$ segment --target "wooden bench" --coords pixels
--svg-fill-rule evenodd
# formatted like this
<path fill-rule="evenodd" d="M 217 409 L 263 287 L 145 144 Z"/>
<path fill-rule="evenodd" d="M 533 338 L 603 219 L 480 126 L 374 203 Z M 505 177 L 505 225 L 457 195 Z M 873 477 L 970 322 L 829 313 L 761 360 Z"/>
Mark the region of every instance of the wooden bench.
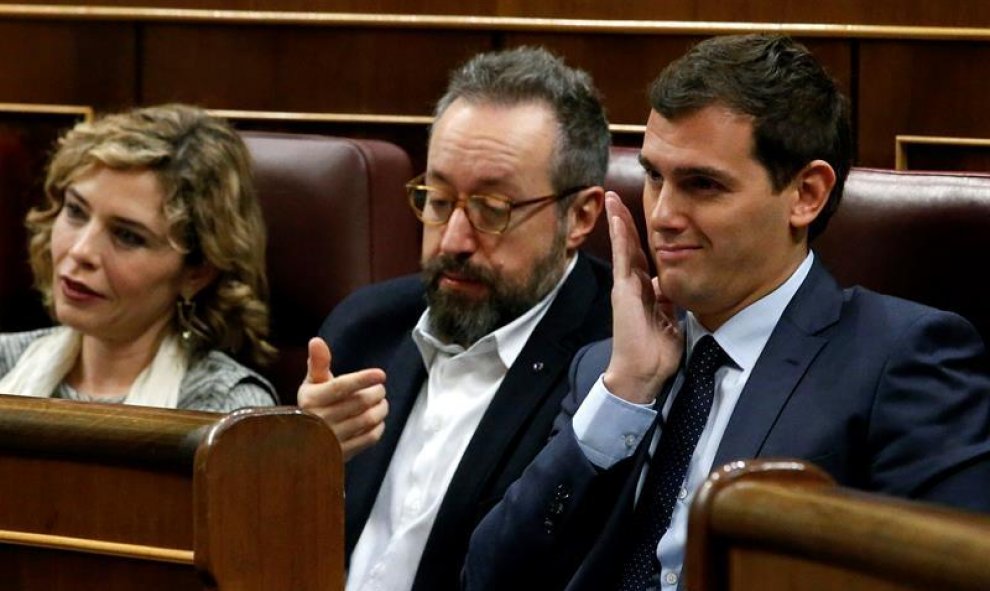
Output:
<path fill-rule="evenodd" d="M 0 395 L 0 589 L 37 590 L 174 590 L 197 589 L 278 590 L 343 590 L 343 475 L 340 448 L 330 429 L 317 417 L 293 408 L 245 409 L 228 415 L 19 397 Z"/>
<path fill-rule="evenodd" d="M 698 492 L 691 507 L 685 567 L 686 587 L 689 591 L 758 590 L 762 591 L 801 590 L 886 591 L 914 589 L 990 590 L 990 517 L 840 488 L 821 470 L 798 461 L 753 461 L 730 464 L 713 473 Z"/>

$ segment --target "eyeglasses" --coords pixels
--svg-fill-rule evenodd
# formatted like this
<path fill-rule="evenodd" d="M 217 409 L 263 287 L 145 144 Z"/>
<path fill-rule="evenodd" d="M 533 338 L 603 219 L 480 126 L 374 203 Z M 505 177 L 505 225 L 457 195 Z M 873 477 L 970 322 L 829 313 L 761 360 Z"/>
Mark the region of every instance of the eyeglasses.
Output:
<path fill-rule="evenodd" d="M 407 183 L 406 188 L 411 206 L 417 218 L 425 225 L 435 226 L 447 223 L 456 208 L 463 206 L 468 220 L 472 227 L 478 231 L 491 234 L 503 234 L 509 226 L 512 211 L 521 207 L 547 202 L 554 202 L 587 188 L 586 186 L 576 187 L 554 194 L 518 201 L 496 194 L 471 194 L 462 199 L 453 195 L 448 191 L 422 184 L 426 174 L 421 174 Z"/>

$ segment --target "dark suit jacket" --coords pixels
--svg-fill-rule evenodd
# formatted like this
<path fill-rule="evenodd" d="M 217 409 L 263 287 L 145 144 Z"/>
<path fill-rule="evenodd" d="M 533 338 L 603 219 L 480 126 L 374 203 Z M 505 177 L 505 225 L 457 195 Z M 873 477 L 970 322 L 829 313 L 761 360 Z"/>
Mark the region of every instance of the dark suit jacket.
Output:
<path fill-rule="evenodd" d="M 442 502 L 416 575 L 413 590 L 438 591 L 457 588 L 469 536 L 478 522 L 544 446 L 568 388 L 566 374 L 571 358 L 581 346 L 610 335 L 610 300 L 611 272 L 605 264 L 580 255 L 576 266 L 502 382 L 468 446 Z M 368 518 L 402 430 L 427 374 L 410 332 L 426 306 L 419 276 L 407 276 L 360 289 L 340 304 L 325 321 L 320 333 L 333 349 L 333 372 L 343 373 L 376 366 L 386 370 L 386 387 L 390 408 L 383 437 L 377 445 L 353 458 L 346 466 L 346 554 L 349 558 Z"/>
<path fill-rule="evenodd" d="M 985 350 L 975 329 L 962 317 L 858 288 L 843 290 L 817 261 L 775 328 L 740 397 L 719 446 L 712 469 L 739 458 L 784 457 L 805 459 L 822 467 L 842 485 L 985 511 L 990 510 L 990 378 L 976 368 Z M 636 481 L 647 456 L 648 435 L 632 457 L 603 472 L 591 466 L 578 446 L 569 419 L 607 364 L 612 343 L 605 341 L 581 350 L 571 369 L 572 391 L 555 426 L 557 435 L 477 529 L 471 541 L 465 574 L 467 589 L 613 589 L 633 506 Z M 535 577 L 519 578 L 520 573 L 536 573 Z"/>

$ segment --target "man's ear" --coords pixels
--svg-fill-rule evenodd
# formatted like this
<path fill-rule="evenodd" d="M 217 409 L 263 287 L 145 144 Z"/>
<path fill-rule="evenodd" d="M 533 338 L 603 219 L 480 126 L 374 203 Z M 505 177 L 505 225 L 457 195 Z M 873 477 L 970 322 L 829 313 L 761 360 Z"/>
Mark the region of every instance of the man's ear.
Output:
<path fill-rule="evenodd" d="M 198 265 L 185 267 L 183 270 L 182 284 L 180 290 L 180 294 L 185 300 L 190 300 L 204 288 L 213 282 L 219 276 L 219 271 L 211 264 L 206 261 Z"/>
<path fill-rule="evenodd" d="M 814 160 L 798 173 L 794 181 L 795 199 L 791 205 L 790 216 L 791 227 L 795 229 L 806 229 L 818 216 L 827 203 L 836 181 L 836 174 L 833 168 L 826 162 L 822 160 Z"/>
<path fill-rule="evenodd" d="M 585 241 L 594 228 L 599 217 L 604 208 L 604 190 L 600 185 L 581 190 L 573 200 L 567 212 L 567 222 L 568 226 L 566 240 L 566 249 L 569 254 L 577 250 Z"/>

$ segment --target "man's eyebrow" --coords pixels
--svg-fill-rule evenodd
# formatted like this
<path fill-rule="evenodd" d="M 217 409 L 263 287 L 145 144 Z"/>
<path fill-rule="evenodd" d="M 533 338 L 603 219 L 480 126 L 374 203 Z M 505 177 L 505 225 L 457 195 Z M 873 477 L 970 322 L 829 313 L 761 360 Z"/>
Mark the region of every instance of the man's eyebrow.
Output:
<path fill-rule="evenodd" d="M 513 183 L 507 182 L 505 178 L 492 177 L 479 179 L 475 182 L 476 190 L 481 192 L 490 191 L 498 193 L 506 192 L 511 193 L 517 190 Z M 424 183 L 431 184 L 426 181 L 426 178 L 435 183 L 439 183 L 449 186 L 453 184 L 448 179 L 442 172 L 436 171 L 428 171 L 424 177 Z"/>
<path fill-rule="evenodd" d="M 449 184 L 445 175 L 441 172 L 435 170 L 431 171 L 428 170 L 424 175 L 423 180 L 426 184 L 428 180 L 432 180 L 434 182 L 439 182 Z"/>
<path fill-rule="evenodd" d="M 728 185 L 734 184 L 734 177 L 728 173 L 717 168 L 705 166 L 684 166 L 675 168 L 670 175 L 663 175 L 667 177 L 698 177 L 698 176 L 711 178 L 723 184 Z M 641 152 L 638 156 L 639 163 L 645 171 L 655 172 L 660 172 Z"/>
<path fill-rule="evenodd" d="M 730 186 L 736 183 L 735 177 L 725 171 L 716 168 L 705 166 L 688 166 L 675 168 L 672 175 L 680 178 L 691 177 L 705 177 L 713 179 L 724 185 Z"/>

